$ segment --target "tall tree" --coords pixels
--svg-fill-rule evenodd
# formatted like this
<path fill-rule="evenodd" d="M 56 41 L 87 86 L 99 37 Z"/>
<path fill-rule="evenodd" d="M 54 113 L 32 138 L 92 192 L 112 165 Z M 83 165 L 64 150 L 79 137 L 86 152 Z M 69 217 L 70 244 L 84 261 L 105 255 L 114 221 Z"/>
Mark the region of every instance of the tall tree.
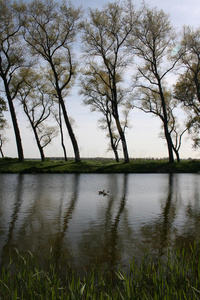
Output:
<path fill-rule="evenodd" d="M 200 27 L 194 30 L 189 27 L 185 27 L 183 33 L 182 43 L 181 45 L 184 51 L 184 55 L 182 57 L 182 62 L 185 69 L 180 75 L 174 88 L 174 95 L 176 99 L 180 101 L 186 109 L 188 116 L 188 128 L 193 134 L 194 147 L 200 146 L 200 138 L 199 134 L 200 128 Z"/>
<path fill-rule="evenodd" d="M 20 74 L 23 79 L 23 82 L 18 92 L 18 97 L 23 107 L 24 111 L 27 116 L 34 134 L 41 158 L 42 161 L 45 161 L 44 149 L 51 141 L 57 132 L 54 126 L 50 126 L 46 124 L 44 124 L 50 116 L 53 104 L 53 100 L 50 89 L 45 80 L 45 75 L 40 68 L 37 72 L 31 69 L 28 70 L 21 70 Z"/>
<path fill-rule="evenodd" d="M 22 23 L 21 22 L 21 13 L 24 8 L 23 4 L 18 5 L 15 3 L 14 5 L 9 1 L 0 0 L 0 8 L 1 12 L 0 17 L 0 76 L 2 80 L 4 88 L 5 94 L 10 112 L 16 140 L 19 161 L 23 161 L 24 157 L 21 139 L 20 133 L 15 110 L 13 102 L 15 98 L 21 83 L 20 80 L 17 80 L 17 75 L 14 80 L 17 81 L 15 85 L 16 89 L 11 89 L 12 82 L 15 74 L 17 74 L 19 70 L 24 64 L 25 60 L 24 55 L 24 50 L 21 39 L 20 31 Z"/>
<path fill-rule="evenodd" d="M 81 88 L 80 92 L 84 97 L 83 101 L 85 105 L 89 105 L 92 111 L 96 111 L 102 113 L 103 117 L 99 119 L 100 128 L 107 131 L 107 136 L 110 141 L 110 146 L 114 153 L 116 162 L 119 162 L 118 148 L 120 140 L 119 132 L 116 132 L 116 125 L 112 113 L 112 100 L 111 102 L 112 97 L 111 92 L 109 87 L 108 89 L 109 83 L 109 76 L 104 72 L 99 69 L 97 73 L 98 66 L 93 62 L 93 66 L 88 69 L 83 71 L 84 75 L 81 80 Z M 124 101 L 123 91 L 118 87 L 117 94 L 118 102 L 118 106 L 127 106 L 127 102 Z M 125 130 L 128 125 L 128 111 L 124 108 L 124 121 L 121 121 L 122 130 L 125 134 Z M 118 80 L 116 75 L 116 81 L 120 83 L 120 77 L 118 74 Z M 129 110 L 132 108 L 129 106 Z"/>
<path fill-rule="evenodd" d="M 25 25 L 24 38 L 32 50 L 33 54 L 39 55 L 47 64 L 50 68 L 50 78 L 56 96 L 62 109 L 62 111 L 67 129 L 72 143 L 76 162 L 80 162 L 80 157 L 79 148 L 68 116 L 64 99 L 68 90 L 71 86 L 73 77 L 75 74 L 75 62 L 73 59 L 72 46 L 79 27 L 78 23 L 81 13 L 80 9 L 75 9 L 70 3 L 68 4 L 63 1 L 61 5 L 51 0 L 46 0 L 42 1 L 38 0 L 33 0 L 28 7 L 28 9 L 25 15 Z"/>
<path fill-rule="evenodd" d="M 168 122 L 168 128 L 171 139 L 172 144 L 172 148 L 176 156 L 178 162 L 180 162 L 180 157 L 179 152 L 181 145 L 183 134 L 187 131 L 187 127 L 181 128 L 180 123 L 178 120 L 177 116 L 180 111 L 180 107 L 177 107 L 177 102 L 173 100 L 172 94 L 169 90 L 163 89 L 163 95 L 164 93 L 166 111 Z M 133 106 L 137 108 L 146 113 L 154 114 L 152 115 L 159 117 L 162 123 L 162 130 L 161 137 L 165 139 L 164 122 L 164 117 L 161 103 L 160 102 L 160 95 L 154 91 L 141 87 L 140 87 L 134 95 L 135 98 Z M 178 111 L 177 113 L 174 111 Z"/>
<path fill-rule="evenodd" d="M 89 20 L 84 23 L 83 28 L 83 34 L 82 38 L 84 43 L 84 51 L 86 56 L 88 67 L 89 69 L 93 69 L 93 76 L 98 77 L 98 81 L 100 81 L 106 86 L 108 91 L 106 96 L 110 103 L 111 110 L 120 138 L 122 144 L 124 159 L 125 163 L 129 162 L 129 157 L 126 139 L 121 123 L 120 116 L 120 104 L 123 102 L 119 98 L 119 94 L 118 90 L 122 88 L 122 83 L 120 86 L 119 74 L 122 78 L 130 59 L 125 51 L 125 43 L 135 24 L 137 19 L 136 13 L 134 11 L 131 1 L 127 0 L 125 3 L 115 2 L 106 4 L 101 11 L 97 9 L 95 10 L 90 9 L 89 16 Z M 107 75 L 106 79 L 102 76 L 102 72 Z"/>
<path fill-rule="evenodd" d="M 169 118 L 168 107 L 170 107 L 169 99 L 166 99 L 166 95 L 165 91 L 166 87 L 166 79 L 168 75 L 174 68 L 180 58 L 178 53 L 170 58 L 170 55 L 175 46 L 174 35 L 172 27 L 170 24 L 169 16 L 165 14 L 162 10 L 158 11 L 156 8 L 152 9 L 148 9 L 145 4 L 137 27 L 133 32 L 128 44 L 128 49 L 140 58 L 139 63 L 137 81 L 135 86 L 140 88 L 141 94 L 141 100 L 148 98 L 149 104 L 149 109 L 153 114 L 152 108 L 154 105 L 163 123 L 164 133 L 168 148 L 169 162 L 174 163 L 173 148 L 173 144 L 169 126 L 170 120 Z"/>

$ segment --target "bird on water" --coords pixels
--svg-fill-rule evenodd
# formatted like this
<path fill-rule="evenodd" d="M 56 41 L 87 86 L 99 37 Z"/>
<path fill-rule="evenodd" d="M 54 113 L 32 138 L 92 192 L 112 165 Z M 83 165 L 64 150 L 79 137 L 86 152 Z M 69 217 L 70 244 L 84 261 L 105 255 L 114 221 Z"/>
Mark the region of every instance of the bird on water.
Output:
<path fill-rule="evenodd" d="M 107 191 L 104 190 L 100 191 L 99 190 L 99 195 L 103 194 L 102 195 L 104 196 L 109 195 L 109 191 L 105 192 Z"/>

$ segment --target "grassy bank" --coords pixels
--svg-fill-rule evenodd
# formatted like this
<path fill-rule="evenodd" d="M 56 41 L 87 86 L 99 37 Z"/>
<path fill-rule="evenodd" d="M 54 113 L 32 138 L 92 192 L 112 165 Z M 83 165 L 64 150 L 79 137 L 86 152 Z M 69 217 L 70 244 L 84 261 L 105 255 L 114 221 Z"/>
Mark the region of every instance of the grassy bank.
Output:
<path fill-rule="evenodd" d="M 170 164 L 164 160 L 153 160 L 139 159 L 131 160 L 130 163 L 126 164 L 122 161 L 117 164 L 114 160 L 106 159 L 90 159 L 84 160 L 80 163 L 76 163 L 72 160 L 65 162 L 61 160 L 48 160 L 44 162 L 37 160 L 26 160 L 20 164 L 16 159 L 5 158 L 7 159 L 0 159 L 0 173 L 200 173 L 200 160 L 184 160 L 179 163 Z"/>
<path fill-rule="evenodd" d="M 9 265 L 2 267 L 0 275 L 0 299 L 50 299 L 54 300 L 63 299 L 127 299 L 149 299 L 168 299 L 170 300 L 183 299 L 187 300 L 200 298 L 200 278 L 199 245 L 194 244 L 189 251 L 178 248 L 173 252 L 169 252 L 168 257 L 164 260 L 159 259 L 153 261 L 150 256 L 144 255 L 142 261 L 137 265 L 133 262 L 130 263 L 130 271 L 126 274 L 121 270 L 114 271 L 108 269 L 103 271 L 94 267 L 90 271 L 80 278 L 75 272 L 66 265 L 64 277 L 60 275 L 60 270 L 61 266 L 56 266 L 53 261 L 50 254 L 48 261 L 48 267 L 45 269 L 39 266 L 36 258 L 29 252 L 26 256 L 22 256 L 17 252 L 16 254 L 17 258 L 12 257 Z"/>

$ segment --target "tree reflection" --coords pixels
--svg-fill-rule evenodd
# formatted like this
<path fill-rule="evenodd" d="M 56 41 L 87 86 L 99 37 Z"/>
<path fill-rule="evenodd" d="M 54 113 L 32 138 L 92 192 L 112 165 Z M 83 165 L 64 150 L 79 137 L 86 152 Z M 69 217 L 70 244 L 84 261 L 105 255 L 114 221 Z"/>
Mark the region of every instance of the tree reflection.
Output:
<path fill-rule="evenodd" d="M 89 228 L 82 233 L 82 238 L 79 244 L 79 253 L 81 253 L 81 258 L 79 255 L 79 259 L 82 259 L 82 263 L 85 268 L 90 268 L 92 264 L 102 265 L 106 265 L 110 268 L 116 267 L 121 261 L 123 255 L 124 245 L 124 239 L 123 235 L 130 237 L 130 232 L 131 230 L 129 226 L 126 207 L 127 197 L 128 175 L 124 173 L 122 188 L 120 192 L 121 196 L 113 195 L 107 198 L 107 202 L 101 209 L 100 213 L 102 221 L 97 224 L 96 222 L 91 222 Z M 114 185 L 116 189 L 115 192 L 119 194 L 118 188 L 116 184 L 118 178 L 114 178 L 115 175 L 113 173 L 111 180 L 116 180 Z M 116 202 L 118 203 L 116 208 Z"/>
<path fill-rule="evenodd" d="M 71 219 L 78 200 L 79 188 L 79 174 L 75 174 L 67 177 L 63 176 L 58 177 L 36 174 L 38 175 L 19 175 L 16 186 L 15 198 L 14 209 L 9 226 L 9 231 L 7 239 L 3 247 L 2 259 L 5 263 L 5 257 L 9 258 L 9 253 L 8 249 L 12 250 L 16 247 L 20 253 L 25 254 L 28 250 L 34 253 L 43 262 L 45 254 L 49 254 L 50 249 L 52 246 L 55 262 L 61 257 L 62 250 L 69 254 L 71 249 L 69 244 L 65 243 L 65 250 L 62 249 L 62 244 L 65 238 L 65 234 L 67 231 L 69 222 Z M 17 227 L 15 226 L 16 222 L 19 218 L 19 213 L 21 218 Z M 20 208 L 23 212 L 20 215 Z M 52 189 L 56 193 L 51 193 Z M 23 211 L 26 206 L 27 211 Z M 47 183 L 50 179 L 49 186 Z M 51 190 L 48 190 L 50 186 Z"/>
<path fill-rule="evenodd" d="M 17 181 L 15 192 L 14 190 L 15 200 L 13 206 L 13 211 L 9 224 L 8 234 L 5 242 L 3 247 L 2 248 L 1 259 L 1 263 L 0 268 L 2 268 L 2 266 L 5 262 L 6 259 L 9 259 L 8 255 L 11 250 L 10 246 L 12 243 L 14 236 L 14 232 L 16 223 L 18 219 L 23 197 L 22 198 L 23 188 L 24 176 L 21 174 L 19 174 L 18 173 L 16 181 Z"/>
<path fill-rule="evenodd" d="M 190 245 L 192 245 L 195 241 L 199 241 L 200 239 L 200 230 L 199 232 L 200 224 L 200 198 L 199 181 L 199 177 L 196 177 L 196 181 L 194 185 L 193 193 L 194 194 L 189 196 L 188 202 L 186 206 L 185 207 L 185 213 L 184 211 L 185 218 L 184 223 L 182 226 L 182 230 L 179 234 L 177 233 L 175 242 L 177 246 L 184 246 L 190 249 Z"/>
<path fill-rule="evenodd" d="M 145 224 L 141 229 L 141 234 L 150 245 L 150 249 L 158 251 L 158 255 L 163 255 L 167 247 L 170 243 L 171 235 L 173 228 L 173 222 L 176 217 L 176 209 L 178 198 L 176 194 L 175 194 L 177 189 L 174 186 L 176 181 L 173 174 L 169 174 L 168 180 L 168 184 L 166 190 L 166 200 L 161 200 L 162 208 L 162 213 L 152 222 Z"/>
<path fill-rule="evenodd" d="M 74 174 L 36 174 L 32 175 L 16 175 L 10 178 L 10 194 L 6 185 L 2 183 L 0 214 L 1 228 L 1 262 L 9 259 L 9 251 L 16 247 L 22 255 L 29 250 L 37 255 L 41 262 L 52 246 L 52 257 L 58 265 L 63 254 L 66 262 L 71 265 L 79 271 L 84 268 L 89 269 L 94 263 L 114 269 L 120 264 L 127 268 L 130 260 L 134 254 L 136 262 L 143 256 L 144 250 L 148 249 L 155 255 L 164 255 L 168 247 L 174 244 L 187 243 L 192 241 L 196 238 L 200 238 L 200 198 L 199 179 L 198 175 L 187 177 L 180 174 L 166 174 L 158 181 L 159 175 L 112 174 L 98 175 Z M 99 185 L 110 191 L 110 196 L 98 196 Z M 62 268 L 66 269 L 66 263 Z"/>
<path fill-rule="evenodd" d="M 56 233 L 54 238 L 52 242 L 53 250 L 53 254 L 56 265 L 60 265 L 59 264 L 60 259 L 62 256 L 63 251 L 68 258 L 68 260 L 72 260 L 72 256 L 69 245 L 67 248 L 66 243 L 65 244 L 64 249 L 62 249 L 66 233 L 68 229 L 69 223 L 72 218 L 77 202 L 78 202 L 79 190 L 80 175 L 78 174 L 74 174 L 73 186 L 72 190 L 73 192 L 69 204 L 64 213 L 64 217 L 62 219 L 62 214 L 63 209 L 62 207 L 63 205 L 62 201 L 63 203 L 64 193 L 62 196 L 60 200 L 59 217 L 59 222 L 60 226 L 59 227 L 59 231 Z"/>
<path fill-rule="evenodd" d="M 127 198 L 127 191 L 128 179 L 127 174 L 124 174 L 123 190 L 122 193 L 121 199 L 119 204 L 117 213 L 112 224 L 110 228 L 110 236 L 109 241 L 110 247 L 109 256 L 109 260 L 110 264 L 112 267 L 118 264 L 121 256 L 120 250 L 121 249 L 116 246 L 118 246 L 119 232 L 119 223 L 122 217 L 123 213 L 124 212 Z"/>

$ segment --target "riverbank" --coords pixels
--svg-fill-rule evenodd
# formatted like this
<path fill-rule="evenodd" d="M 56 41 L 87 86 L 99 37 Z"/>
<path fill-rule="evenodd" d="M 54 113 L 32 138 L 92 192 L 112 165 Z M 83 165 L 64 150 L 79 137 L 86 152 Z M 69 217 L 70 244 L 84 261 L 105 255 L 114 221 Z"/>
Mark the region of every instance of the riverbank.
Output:
<path fill-rule="evenodd" d="M 72 159 L 67 162 L 60 160 L 55 160 L 49 159 L 44 162 L 37 160 L 26 160 L 21 163 L 17 161 L 17 159 L 6 158 L 4 159 L 0 159 L 0 173 L 65 173 L 200 173 L 200 160 L 184 160 L 178 163 L 169 164 L 167 160 L 136 159 L 130 160 L 130 163 L 126 164 L 122 161 L 117 164 L 114 160 L 108 159 L 85 159 L 79 163 L 75 163 Z"/>
<path fill-rule="evenodd" d="M 185 247 L 177 248 L 173 251 L 169 251 L 167 256 L 164 260 L 158 257 L 157 260 L 152 259 L 148 254 L 144 254 L 143 258 L 139 264 L 135 264 L 134 259 L 130 264 L 129 272 L 125 272 L 121 269 L 113 270 L 109 268 L 103 270 L 99 267 L 93 266 L 91 270 L 86 272 L 84 276 L 80 276 L 71 269 L 63 259 L 60 265 L 54 263 L 53 253 L 52 250 L 47 259 L 47 267 L 45 268 L 39 265 L 37 258 L 30 251 L 26 255 L 22 255 L 16 251 L 12 256 L 8 265 L 1 266 L 0 279 L 0 299 L 56 299 L 89 299 L 133 299 L 137 300 L 150 299 L 161 299 L 172 300 L 186 299 L 188 300 L 199 299 L 200 291 L 200 274 L 199 251 L 199 244 L 194 243 L 187 251 Z M 65 269 L 64 274 L 61 274 L 61 269 Z"/>

